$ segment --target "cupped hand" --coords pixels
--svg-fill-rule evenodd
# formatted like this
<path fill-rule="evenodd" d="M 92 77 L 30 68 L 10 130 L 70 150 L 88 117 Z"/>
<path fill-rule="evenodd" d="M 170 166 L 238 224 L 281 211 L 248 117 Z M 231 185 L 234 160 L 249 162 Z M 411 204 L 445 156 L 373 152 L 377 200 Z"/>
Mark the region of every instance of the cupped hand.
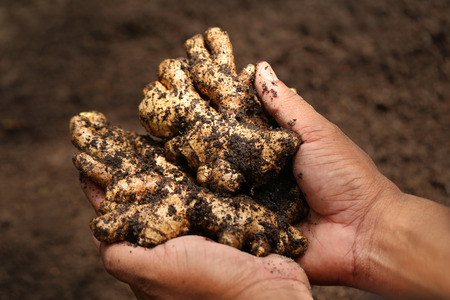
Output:
<path fill-rule="evenodd" d="M 106 270 L 112 275 L 123 282 L 128 283 L 138 299 L 262 299 L 266 298 L 287 299 L 312 299 L 309 282 L 304 272 L 299 265 L 289 258 L 273 254 L 263 258 L 256 257 L 228 246 L 220 244 L 199 236 L 185 236 L 170 240 L 163 244 L 150 249 L 124 243 L 108 244 L 97 242 Z M 87 179 L 82 179 L 82 188 L 96 211 L 105 195 L 102 189 Z"/>
<path fill-rule="evenodd" d="M 382 193 L 400 193 L 395 185 L 380 174 L 372 160 L 339 129 L 312 108 L 305 100 L 279 80 L 267 62 L 258 63 L 254 85 L 261 101 L 266 109 L 282 127 L 287 128 L 299 134 L 302 140 L 302 144 L 294 159 L 294 174 L 300 187 L 304 192 L 311 209 L 310 215 L 306 223 L 298 225 L 308 238 L 310 243 L 306 254 L 298 259 L 312 283 L 323 284 L 340 284 L 357 286 L 358 272 L 364 262 L 359 260 L 364 249 L 364 243 L 370 235 L 378 214 L 387 203 L 380 201 Z"/>

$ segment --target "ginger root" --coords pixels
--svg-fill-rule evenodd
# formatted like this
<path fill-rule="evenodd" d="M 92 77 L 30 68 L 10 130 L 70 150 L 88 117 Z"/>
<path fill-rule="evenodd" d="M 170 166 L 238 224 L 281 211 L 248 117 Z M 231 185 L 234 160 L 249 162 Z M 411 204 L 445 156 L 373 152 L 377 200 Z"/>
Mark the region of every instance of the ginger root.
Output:
<path fill-rule="evenodd" d="M 218 28 L 210 28 L 202 35 L 197 35 L 186 41 L 185 46 L 188 58 L 168 59 L 159 64 L 158 80 L 144 88 L 144 98 L 139 106 L 139 119 L 150 135 L 140 135 L 110 125 L 102 113 L 93 111 L 81 113 L 71 118 L 70 125 L 73 145 L 80 151 L 73 157 L 73 163 L 83 177 L 90 179 L 104 189 L 106 197 L 98 209 L 100 215 L 91 221 L 90 226 L 97 240 L 109 243 L 126 241 L 146 247 L 153 247 L 173 238 L 188 234 L 199 234 L 258 256 L 274 253 L 292 257 L 303 254 L 308 244 L 306 237 L 292 225 L 304 219 L 309 210 L 303 194 L 296 183 L 288 163 L 301 144 L 300 136 L 292 132 L 278 127 L 272 118 L 265 114 L 255 94 L 253 87 L 255 67 L 250 64 L 237 74 L 231 44 L 227 33 Z"/>
<path fill-rule="evenodd" d="M 188 63 L 185 59 L 170 59 L 162 62 L 159 67 L 159 80 L 151 84 L 144 89 L 145 97 L 138 108 L 141 122 L 151 135 L 162 137 L 170 137 L 165 146 L 166 156 L 171 162 L 184 157 L 189 165 L 197 174 L 196 179 L 199 184 L 214 191 L 230 193 L 238 192 L 246 180 L 258 183 L 265 183 L 270 178 L 278 174 L 286 162 L 297 150 L 301 141 L 298 135 L 285 129 L 266 129 L 253 124 L 240 121 L 231 113 L 221 114 L 209 105 L 197 92 L 189 76 Z M 218 74 L 216 79 L 219 83 L 221 77 Z"/>
<path fill-rule="evenodd" d="M 73 144 L 81 151 L 74 157 L 74 164 L 83 175 L 97 183 L 106 190 L 106 199 L 102 203 L 100 209 L 102 215 L 92 220 L 90 225 L 95 237 L 101 241 L 110 243 L 126 240 L 147 247 L 158 245 L 172 238 L 194 232 L 199 232 L 224 244 L 245 250 L 257 256 L 263 256 L 272 253 L 295 257 L 303 253 L 307 246 L 307 239 L 283 218 L 246 196 L 227 197 L 216 194 L 195 184 L 188 175 L 166 160 L 161 154 L 161 148 L 156 143 L 145 137 L 137 135 L 109 125 L 104 115 L 97 112 L 87 112 L 72 118 L 70 124 Z"/>

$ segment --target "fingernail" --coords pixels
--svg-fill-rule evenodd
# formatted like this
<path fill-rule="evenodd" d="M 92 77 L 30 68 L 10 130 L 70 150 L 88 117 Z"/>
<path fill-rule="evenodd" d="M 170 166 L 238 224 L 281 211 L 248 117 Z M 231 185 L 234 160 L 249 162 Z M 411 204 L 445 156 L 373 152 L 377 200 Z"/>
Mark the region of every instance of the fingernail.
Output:
<path fill-rule="evenodd" d="M 278 79 L 275 73 L 269 64 L 265 62 L 261 66 L 261 75 L 265 80 L 270 81 L 277 81 Z"/>

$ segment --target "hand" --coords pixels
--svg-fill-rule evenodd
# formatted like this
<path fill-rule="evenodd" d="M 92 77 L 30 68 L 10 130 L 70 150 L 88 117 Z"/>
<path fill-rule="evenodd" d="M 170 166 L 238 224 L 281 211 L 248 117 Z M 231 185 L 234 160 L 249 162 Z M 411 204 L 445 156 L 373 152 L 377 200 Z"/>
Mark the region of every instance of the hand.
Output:
<path fill-rule="evenodd" d="M 358 267 L 358 240 L 367 227 L 364 221 L 369 214 L 376 214 L 375 206 L 382 205 L 376 201 L 382 193 L 395 192 L 397 187 L 380 174 L 370 158 L 335 126 L 318 113 L 304 100 L 280 81 L 267 63 L 263 62 L 257 65 L 255 87 L 262 102 L 269 113 L 275 117 L 280 126 L 290 129 L 299 134 L 303 142 L 294 159 L 294 174 L 299 185 L 305 194 L 311 209 L 308 222 L 299 226 L 309 239 L 310 244 L 306 254 L 298 259 L 312 283 L 355 285 Z"/>
<path fill-rule="evenodd" d="M 106 270 L 112 275 L 123 282 L 128 283 L 138 299 L 260 299 L 266 297 L 281 299 L 312 299 L 309 282 L 304 272 L 297 263 L 285 257 L 273 254 L 263 258 L 256 257 L 225 245 L 219 244 L 199 236 L 184 236 L 169 241 L 152 249 L 121 243 L 108 245 L 97 241 Z M 96 211 L 105 196 L 102 189 L 87 179 L 82 179 L 82 188 Z"/>
<path fill-rule="evenodd" d="M 281 126 L 289 128 L 301 136 L 303 143 L 295 157 L 293 171 L 299 185 L 304 192 L 311 209 L 307 222 L 298 225 L 309 239 L 309 247 L 305 254 L 297 260 L 301 265 L 313 284 L 347 285 L 385 295 L 391 298 L 420 299 L 430 298 L 437 299 L 448 299 L 450 295 L 450 234 L 450 208 L 426 199 L 402 193 L 396 186 L 379 172 L 371 159 L 335 126 L 314 110 L 308 103 L 278 80 L 273 71 L 267 63 L 260 63 L 257 67 L 255 82 L 255 87 L 265 107 Z"/>

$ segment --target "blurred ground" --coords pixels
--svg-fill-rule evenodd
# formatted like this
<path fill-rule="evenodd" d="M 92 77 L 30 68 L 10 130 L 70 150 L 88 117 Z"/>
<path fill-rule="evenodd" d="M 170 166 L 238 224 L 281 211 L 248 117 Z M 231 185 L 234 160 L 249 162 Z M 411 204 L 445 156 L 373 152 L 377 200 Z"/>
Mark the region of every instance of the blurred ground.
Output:
<path fill-rule="evenodd" d="M 450 205 L 450 116 L 450 1 L 309 1 L 202 1 L 198 0 L 184 1 L 117 1 L 25 0 L 21 1 L 3 0 L 0 4 L 0 250 L 0 299 L 133 299 L 127 286 L 114 280 L 104 270 L 91 239 L 88 223 L 93 214 L 78 185 L 78 176 L 71 163 L 71 157 L 75 152 L 68 133 L 68 121 L 71 116 L 85 110 L 102 110 L 113 124 L 143 133 L 136 116 L 143 86 L 156 78 L 157 65 L 164 59 L 184 56 L 183 44 L 186 39 L 212 26 L 220 26 L 229 32 L 235 51 L 238 66 L 263 60 L 270 61 L 281 80 L 298 90 L 320 112 L 334 122 L 371 156 L 382 171 L 405 191 Z M 340 287 L 313 287 L 315 299 L 365 299 L 376 296 L 352 289 Z"/>

